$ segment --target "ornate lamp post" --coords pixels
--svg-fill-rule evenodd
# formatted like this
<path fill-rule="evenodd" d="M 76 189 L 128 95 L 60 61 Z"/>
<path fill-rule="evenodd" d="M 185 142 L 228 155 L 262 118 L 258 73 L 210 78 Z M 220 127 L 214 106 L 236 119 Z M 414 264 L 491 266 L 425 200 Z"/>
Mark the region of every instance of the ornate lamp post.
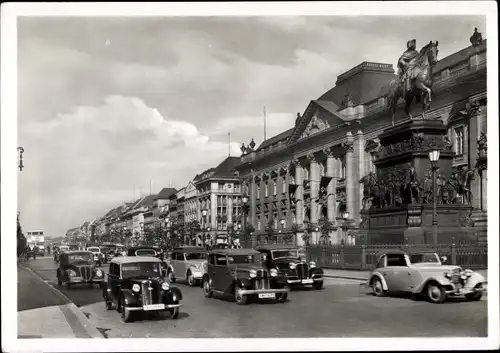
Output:
<path fill-rule="evenodd" d="M 437 221 L 437 173 L 436 173 L 439 168 L 438 163 L 440 155 L 440 150 L 437 149 L 429 151 L 429 158 L 431 163 L 432 177 L 433 202 L 432 228 L 432 243 L 437 245 L 437 240 L 438 236 L 437 229 L 438 222 Z"/>
<path fill-rule="evenodd" d="M 201 210 L 202 216 L 202 220 L 203 238 L 203 246 L 205 246 L 206 240 L 206 220 L 208 212 L 209 211 L 205 208 Z"/>
<path fill-rule="evenodd" d="M 169 217 L 165 217 L 165 219 L 164 219 L 166 231 L 165 232 L 165 241 L 164 239 L 165 247 L 168 243 L 169 235 Z M 160 222 L 160 226 L 161 228 L 161 224 Z"/>
<path fill-rule="evenodd" d="M 210 238 L 210 232 L 211 228 L 209 227 L 208 226 L 205 230 L 204 237 L 204 245 L 207 246 L 207 242 L 209 236 Z"/>
<path fill-rule="evenodd" d="M 245 195 L 243 195 L 242 197 L 242 201 L 243 221 L 243 228 L 244 238 L 243 236 L 244 245 L 242 246 L 246 247 L 247 245 L 247 237 L 248 235 L 246 231 L 247 226 L 246 224 L 249 207 L 248 201 L 249 203 L 249 198 Z"/>
<path fill-rule="evenodd" d="M 344 211 L 342 214 L 343 224 L 343 228 L 345 229 L 343 238 L 343 242 L 345 243 L 347 238 L 347 232 L 348 226 L 347 228 L 348 221 L 350 214 L 348 211 Z"/>
<path fill-rule="evenodd" d="M 281 227 L 279 231 L 281 233 L 283 230 L 284 229 L 285 219 L 280 219 L 280 223 Z"/>

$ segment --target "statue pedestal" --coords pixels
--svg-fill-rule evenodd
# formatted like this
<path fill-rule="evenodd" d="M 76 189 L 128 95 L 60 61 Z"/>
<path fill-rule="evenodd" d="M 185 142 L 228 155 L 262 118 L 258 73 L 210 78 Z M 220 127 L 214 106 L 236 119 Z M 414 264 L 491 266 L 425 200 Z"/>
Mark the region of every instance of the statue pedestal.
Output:
<path fill-rule="evenodd" d="M 367 244 L 400 244 L 407 243 L 414 244 L 433 243 L 432 234 L 433 196 L 431 166 L 428 154 L 433 149 L 440 149 L 437 192 L 438 198 L 437 213 L 438 235 L 437 243 L 449 243 L 462 239 L 474 240 L 475 234 L 470 218 L 472 211 L 472 206 L 459 203 L 460 199 L 454 192 L 453 158 L 455 153 L 451 149 L 451 145 L 447 139 L 447 129 L 441 120 L 419 120 L 410 120 L 403 124 L 389 128 L 380 137 L 381 146 L 374 162 L 377 168 L 377 175 L 373 175 L 369 186 L 372 199 L 372 208 L 361 212 L 363 219 L 360 226 L 361 235 L 365 236 Z"/>

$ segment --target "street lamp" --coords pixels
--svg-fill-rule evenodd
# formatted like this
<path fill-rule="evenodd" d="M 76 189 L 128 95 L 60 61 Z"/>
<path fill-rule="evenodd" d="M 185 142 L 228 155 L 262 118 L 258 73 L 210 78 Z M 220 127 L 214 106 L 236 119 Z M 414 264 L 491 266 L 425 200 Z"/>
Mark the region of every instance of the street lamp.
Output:
<path fill-rule="evenodd" d="M 248 204 L 249 200 L 247 196 L 243 194 L 242 198 L 242 202 L 243 220 L 243 229 L 244 237 L 243 235 L 244 241 L 244 247 L 248 246 L 247 245 L 247 237 L 248 235 L 246 231 L 247 226 L 246 223 L 249 205 Z"/>
<path fill-rule="evenodd" d="M 429 152 L 429 158 L 431 163 L 432 177 L 433 202 L 432 228 L 432 243 L 437 245 L 437 240 L 438 236 L 437 231 L 437 224 L 438 226 L 437 219 L 437 177 L 436 173 L 439 168 L 438 163 L 440 155 L 440 150 L 435 149 L 430 151 Z"/>
<path fill-rule="evenodd" d="M 342 218 L 344 222 L 343 223 L 345 231 L 343 239 L 344 241 L 345 242 L 347 238 L 347 222 L 349 218 L 350 214 L 347 210 L 346 210 L 342 212 Z"/>
<path fill-rule="evenodd" d="M 166 229 L 164 243 L 166 247 L 168 243 L 169 230 L 168 225 L 169 227 L 169 217 L 165 217 L 164 221 L 165 223 L 165 227 Z M 160 222 L 160 226 L 161 228 L 161 224 Z"/>
<path fill-rule="evenodd" d="M 207 227 L 206 230 L 204 237 L 204 240 L 205 244 L 203 245 L 207 246 L 207 241 L 209 236 L 210 238 L 210 232 L 211 228 L 209 227 Z"/>
<path fill-rule="evenodd" d="M 284 228 L 285 220 L 286 219 L 282 219 L 280 220 L 281 230 L 280 228 L 279 233 L 281 233 Z"/>

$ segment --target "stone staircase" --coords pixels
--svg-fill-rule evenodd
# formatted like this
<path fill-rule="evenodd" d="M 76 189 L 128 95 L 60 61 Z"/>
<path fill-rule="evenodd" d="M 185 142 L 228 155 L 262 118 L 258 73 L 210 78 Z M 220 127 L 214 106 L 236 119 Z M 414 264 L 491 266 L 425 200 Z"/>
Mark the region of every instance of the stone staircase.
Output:
<path fill-rule="evenodd" d="M 488 228 L 487 215 L 487 211 L 475 210 L 473 210 L 471 217 L 474 223 L 474 228 L 478 229 L 477 230 L 477 238 L 479 243 L 482 244 L 487 244 L 487 232 Z"/>

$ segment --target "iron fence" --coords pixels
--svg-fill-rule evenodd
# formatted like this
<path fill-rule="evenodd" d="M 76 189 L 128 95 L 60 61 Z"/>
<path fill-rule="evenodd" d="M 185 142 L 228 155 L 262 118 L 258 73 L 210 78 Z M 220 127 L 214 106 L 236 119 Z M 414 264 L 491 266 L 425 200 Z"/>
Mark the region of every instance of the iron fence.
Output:
<path fill-rule="evenodd" d="M 462 243 L 464 244 L 407 244 L 363 245 L 309 245 L 305 248 L 308 261 L 313 261 L 323 268 L 355 270 L 370 270 L 374 268 L 381 253 L 392 250 L 403 250 L 410 254 L 417 252 L 435 252 L 440 256 L 446 256 L 447 260 L 446 264 L 457 265 L 472 269 L 487 269 L 487 244 L 476 243 L 474 244 Z"/>

